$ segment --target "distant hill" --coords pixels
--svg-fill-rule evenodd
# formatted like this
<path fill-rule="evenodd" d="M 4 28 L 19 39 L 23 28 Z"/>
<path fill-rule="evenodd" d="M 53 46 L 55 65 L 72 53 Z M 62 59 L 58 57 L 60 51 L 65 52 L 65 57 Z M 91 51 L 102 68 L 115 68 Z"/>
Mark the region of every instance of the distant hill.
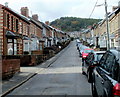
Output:
<path fill-rule="evenodd" d="M 61 30 L 66 32 L 79 31 L 84 28 L 86 28 L 86 27 L 94 24 L 95 23 L 99 22 L 101 20 L 99 19 L 90 19 L 84 18 L 70 17 L 61 17 L 60 19 L 56 19 L 56 20 L 51 22 L 50 25 L 53 26 L 58 27 L 56 28 L 61 28 Z"/>

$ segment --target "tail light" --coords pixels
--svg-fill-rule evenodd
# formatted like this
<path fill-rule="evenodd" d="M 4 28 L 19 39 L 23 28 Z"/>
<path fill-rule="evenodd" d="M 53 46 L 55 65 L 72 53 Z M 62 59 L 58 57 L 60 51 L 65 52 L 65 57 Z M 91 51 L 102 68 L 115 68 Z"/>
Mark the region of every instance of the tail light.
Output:
<path fill-rule="evenodd" d="M 86 58 L 86 56 L 83 56 L 83 58 Z"/>
<path fill-rule="evenodd" d="M 95 67 L 95 65 L 90 65 L 90 67 Z"/>
<path fill-rule="evenodd" d="M 113 95 L 116 96 L 120 96 L 120 83 L 117 83 L 113 88 Z"/>

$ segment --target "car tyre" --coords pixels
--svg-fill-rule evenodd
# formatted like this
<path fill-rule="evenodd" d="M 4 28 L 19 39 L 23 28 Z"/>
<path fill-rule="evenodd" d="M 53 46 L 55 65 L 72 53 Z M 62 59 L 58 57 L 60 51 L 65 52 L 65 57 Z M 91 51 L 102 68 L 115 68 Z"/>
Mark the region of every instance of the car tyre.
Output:
<path fill-rule="evenodd" d="M 85 75 L 86 75 L 86 74 L 83 69 L 83 66 L 82 69 L 82 74 Z"/>
<path fill-rule="evenodd" d="M 89 83 L 93 82 L 92 81 L 91 77 L 92 77 L 90 73 L 90 71 L 88 71 L 87 78 Z"/>
<path fill-rule="evenodd" d="M 94 97 L 98 97 L 98 95 L 95 87 L 95 83 L 94 82 L 91 84 L 92 90 L 92 96 Z"/>

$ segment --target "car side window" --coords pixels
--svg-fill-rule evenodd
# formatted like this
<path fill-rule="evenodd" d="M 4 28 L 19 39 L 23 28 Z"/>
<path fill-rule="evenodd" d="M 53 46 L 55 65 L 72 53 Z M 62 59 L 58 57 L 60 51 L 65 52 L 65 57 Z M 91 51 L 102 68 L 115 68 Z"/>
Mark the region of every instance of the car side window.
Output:
<path fill-rule="evenodd" d="M 115 64 L 115 60 L 113 55 L 109 53 L 109 55 L 108 55 L 104 65 L 104 69 L 109 72 L 111 73 L 112 71 L 113 65 Z"/>
<path fill-rule="evenodd" d="M 108 53 L 105 53 L 102 57 L 99 63 L 100 65 L 100 67 L 105 68 L 104 66 L 105 64 L 106 58 L 107 60 Z"/>

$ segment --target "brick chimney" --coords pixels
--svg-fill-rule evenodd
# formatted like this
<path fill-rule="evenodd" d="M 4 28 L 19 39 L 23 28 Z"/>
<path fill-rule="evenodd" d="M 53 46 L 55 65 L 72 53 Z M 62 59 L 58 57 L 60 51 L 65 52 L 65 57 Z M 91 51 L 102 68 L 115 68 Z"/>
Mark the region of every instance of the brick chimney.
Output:
<path fill-rule="evenodd" d="M 21 14 L 27 17 L 29 17 L 29 11 L 28 7 L 21 7 Z"/>
<path fill-rule="evenodd" d="M 112 11 L 117 10 L 115 9 L 120 8 L 120 0 L 118 3 L 118 6 L 114 6 L 112 7 Z"/>
<path fill-rule="evenodd" d="M 120 0 L 118 3 L 118 7 L 120 8 Z"/>
<path fill-rule="evenodd" d="M 48 25 L 50 24 L 49 21 L 46 21 L 45 24 Z"/>
<path fill-rule="evenodd" d="M 112 11 L 114 11 L 119 7 L 117 6 L 113 6 L 112 9 Z"/>
<path fill-rule="evenodd" d="M 34 14 L 33 16 L 32 14 L 32 18 L 35 20 L 38 20 L 38 14 Z"/>

